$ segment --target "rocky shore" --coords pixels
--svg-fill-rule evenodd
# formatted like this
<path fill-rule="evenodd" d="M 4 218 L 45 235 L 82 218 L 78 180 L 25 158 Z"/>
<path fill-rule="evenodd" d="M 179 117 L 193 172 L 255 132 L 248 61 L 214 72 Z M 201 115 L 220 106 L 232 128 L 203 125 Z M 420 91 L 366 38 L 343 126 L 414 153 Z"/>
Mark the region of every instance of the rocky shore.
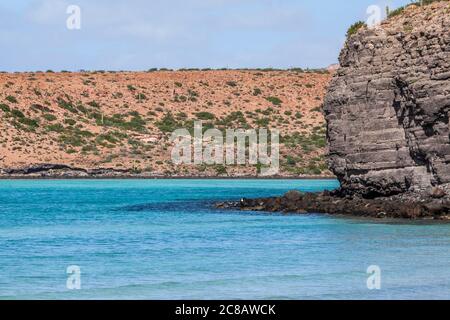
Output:
<path fill-rule="evenodd" d="M 280 212 L 286 214 L 325 214 L 364 217 L 382 219 L 390 218 L 397 219 L 407 219 L 416 220 L 420 219 L 435 220 L 445 220 L 450 221 L 450 199 L 449 194 L 450 186 L 445 187 L 431 188 L 427 192 L 419 193 L 405 193 L 394 196 L 370 199 L 341 195 L 339 191 L 333 192 L 311 193 L 302 193 L 298 191 L 290 191 L 281 197 L 277 197 L 254 199 L 242 199 L 236 202 L 221 202 L 216 205 L 217 208 L 238 209 L 244 211 L 257 211 L 270 213 L 275 212 Z"/>
<path fill-rule="evenodd" d="M 317 179 L 336 179 L 331 175 L 305 175 L 301 176 L 283 175 L 283 174 L 269 177 L 241 174 L 235 174 L 231 176 L 227 175 L 215 175 L 207 172 L 200 174 L 170 174 L 166 172 L 154 171 L 144 171 L 129 169 L 125 169 L 109 168 L 105 167 L 101 168 L 91 168 L 89 169 L 61 164 L 54 164 L 48 163 L 46 164 L 37 164 L 16 168 L 0 168 L 0 179 L 114 179 L 124 179 L 128 178 L 133 179 L 308 179 L 312 180 Z"/>
<path fill-rule="evenodd" d="M 87 169 L 61 164 L 37 164 L 19 168 L 8 168 L 0 169 L 0 179 L 25 178 L 86 178 L 93 177 L 91 178 L 100 177 L 118 177 L 126 175 L 131 176 L 137 174 L 129 170 L 125 170 L 106 168 Z"/>
<path fill-rule="evenodd" d="M 219 207 L 233 206 L 245 210 L 293 213 L 321 213 L 384 218 L 428 219 L 450 220 L 450 127 L 449 123 L 450 107 L 450 28 L 449 1 L 437 1 L 424 6 L 410 5 L 377 27 L 371 28 L 364 26 L 349 36 L 339 58 L 340 64 L 328 88 L 324 104 L 324 111 L 327 124 L 328 162 L 330 170 L 336 175 L 342 187 L 338 191 L 313 194 L 293 191 L 281 197 L 258 199 L 243 199 L 237 204 L 219 204 Z"/>

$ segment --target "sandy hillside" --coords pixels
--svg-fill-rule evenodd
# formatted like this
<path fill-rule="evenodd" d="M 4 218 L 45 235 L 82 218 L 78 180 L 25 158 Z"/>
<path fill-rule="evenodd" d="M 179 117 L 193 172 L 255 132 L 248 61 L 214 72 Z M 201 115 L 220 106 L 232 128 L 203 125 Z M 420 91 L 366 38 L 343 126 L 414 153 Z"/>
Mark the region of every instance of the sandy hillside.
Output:
<path fill-rule="evenodd" d="M 0 168 L 19 168 L 42 163 L 63 164 L 86 169 L 103 168 L 126 170 L 138 173 L 173 176 L 256 175 L 258 171 L 257 166 L 175 166 L 170 159 L 171 144 L 168 138 L 175 128 L 191 128 L 193 120 L 202 119 L 205 127 L 228 128 L 277 128 L 282 133 L 281 162 L 283 175 L 329 174 L 324 163 L 325 141 L 324 119 L 321 110 L 323 96 L 331 76 L 327 72 L 309 73 L 294 71 L 227 71 L 176 71 L 134 72 L 28 73 L 0 73 L 0 148 Z"/>

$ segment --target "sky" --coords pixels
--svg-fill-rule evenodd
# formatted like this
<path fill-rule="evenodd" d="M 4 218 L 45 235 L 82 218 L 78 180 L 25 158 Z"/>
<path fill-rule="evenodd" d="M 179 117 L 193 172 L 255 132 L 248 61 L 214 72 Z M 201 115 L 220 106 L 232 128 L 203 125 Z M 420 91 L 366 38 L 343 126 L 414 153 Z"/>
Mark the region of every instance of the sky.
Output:
<path fill-rule="evenodd" d="M 146 70 L 152 68 L 289 68 L 293 67 L 320 68 L 336 63 L 345 38 L 346 31 L 353 22 L 367 19 L 367 8 L 371 5 L 379 5 L 384 10 L 387 4 L 392 8 L 411 2 L 407 0 L 247 0 L 1 0 L 0 5 L 0 71 L 93 70 Z M 80 29 L 69 29 L 66 22 L 71 16 L 66 10 L 71 4 L 80 7 Z"/>

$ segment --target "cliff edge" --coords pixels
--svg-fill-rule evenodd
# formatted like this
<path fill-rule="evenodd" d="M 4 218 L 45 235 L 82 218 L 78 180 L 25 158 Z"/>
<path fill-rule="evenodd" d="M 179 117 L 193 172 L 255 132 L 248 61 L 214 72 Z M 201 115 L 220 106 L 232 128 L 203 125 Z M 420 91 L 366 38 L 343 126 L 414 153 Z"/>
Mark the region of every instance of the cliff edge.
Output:
<path fill-rule="evenodd" d="M 412 5 L 406 8 L 402 14 L 394 17 L 373 28 L 363 28 L 349 37 L 340 55 L 340 66 L 330 84 L 324 103 L 329 147 L 329 165 L 340 181 L 344 193 L 361 195 L 367 198 L 394 195 L 409 191 L 419 192 L 430 187 L 450 183 L 450 152 L 449 129 L 450 95 L 450 1 L 441 1 L 422 7 Z"/>
<path fill-rule="evenodd" d="M 335 173 L 341 184 L 341 189 L 332 192 L 306 193 L 292 191 L 281 197 L 258 199 L 243 199 L 236 203 L 220 203 L 218 207 L 238 207 L 242 210 L 250 210 L 299 214 L 310 213 L 320 213 L 350 215 L 378 218 L 396 218 L 450 220 L 450 147 L 449 124 L 450 102 L 450 1 L 438 1 L 424 6 L 410 5 L 377 27 L 369 29 L 361 23 L 355 24 L 340 56 L 340 65 L 329 86 L 324 104 L 329 150 L 328 158 L 331 171 Z"/>

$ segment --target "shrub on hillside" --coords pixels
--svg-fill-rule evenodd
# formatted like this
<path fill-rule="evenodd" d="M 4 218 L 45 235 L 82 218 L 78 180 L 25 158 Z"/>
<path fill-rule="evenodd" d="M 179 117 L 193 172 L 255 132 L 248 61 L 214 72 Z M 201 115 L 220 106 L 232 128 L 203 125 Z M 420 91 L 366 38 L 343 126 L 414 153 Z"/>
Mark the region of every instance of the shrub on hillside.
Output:
<path fill-rule="evenodd" d="M 282 101 L 282 100 L 277 97 L 270 96 L 265 99 L 270 102 L 274 105 L 277 106 L 281 105 Z"/>
<path fill-rule="evenodd" d="M 5 99 L 11 103 L 18 103 L 17 99 L 13 96 L 9 95 L 5 98 Z"/>
<path fill-rule="evenodd" d="M 8 113 L 6 112 L 10 112 L 10 107 L 8 105 L 4 104 L 0 104 L 0 108 L 3 112 Z"/>
<path fill-rule="evenodd" d="M 209 112 L 199 112 L 195 114 L 198 119 L 201 120 L 211 120 L 215 119 L 215 118 L 214 114 L 213 114 Z"/>

